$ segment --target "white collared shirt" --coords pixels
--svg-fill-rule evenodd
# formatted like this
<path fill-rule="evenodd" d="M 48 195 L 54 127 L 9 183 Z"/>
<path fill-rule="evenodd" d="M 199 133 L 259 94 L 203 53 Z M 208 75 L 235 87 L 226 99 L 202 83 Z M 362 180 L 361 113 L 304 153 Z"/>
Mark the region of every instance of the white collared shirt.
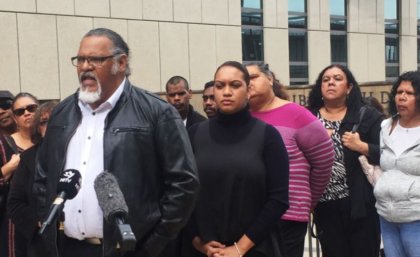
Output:
<path fill-rule="evenodd" d="M 123 91 L 124 84 L 126 79 L 124 79 L 112 96 L 94 110 L 87 104 L 80 102 L 78 103 L 82 113 L 82 119 L 75 133 L 71 139 L 67 151 L 65 169 L 75 169 L 80 171 L 82 179 L 80 190 L 74 199 L 66 201 L 64 209 L 65 216 L 64 229 L 64 233 L 69 237 L 81 240 L 85 238 L 103 238 L 103 214 L 100 208 L 94 188 L 94 180 L 104 169 L 104 163 L 103 140 L 105 121 L 108 114 L 115 106 Z"/>

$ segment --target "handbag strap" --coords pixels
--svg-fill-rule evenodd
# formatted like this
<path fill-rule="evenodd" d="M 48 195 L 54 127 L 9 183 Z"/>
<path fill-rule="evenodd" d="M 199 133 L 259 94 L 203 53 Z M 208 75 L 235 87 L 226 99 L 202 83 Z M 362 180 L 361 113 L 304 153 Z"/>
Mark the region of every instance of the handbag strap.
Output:
<path fill-rule="evenodd" d="M 5 135 L 4 138 L 7 143 L 12 150 L 15 154 L 19 154 L 19 151 L 17 146 L 14 140 L 11 136 L 7 135 Z"/>

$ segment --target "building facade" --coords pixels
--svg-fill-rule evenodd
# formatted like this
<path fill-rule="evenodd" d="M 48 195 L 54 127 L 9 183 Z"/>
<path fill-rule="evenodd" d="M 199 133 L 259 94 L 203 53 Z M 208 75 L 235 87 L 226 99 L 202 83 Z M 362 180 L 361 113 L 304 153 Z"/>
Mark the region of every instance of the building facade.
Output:
<path fill-rule="evenodd" d="M 120 33 L 131 47 L 131 82 L 153 92 L 164 92 L 166 80 L 174 75 L 181 75 L 188 79 L 193 90 L 201 90 L 205 82 L 211 80 L 216 67 L 227 60 L 266 62 L 284 84 L 290 85 L 293 92 L 307 92 L 307 85 L 313 84 L 320 70 L 331 63 L 340 63 L 349 67 L 359 82 L 370 84 L 375 81 L 384 86 L 401 72 L 418 69 L 418 26 L 419 0 L 237 0 L 39 0 L 0 0 L 0 49 L 1 55 L 0 88 L 9 90 L 15 93 L 23 91 L 31 92 L 41 99 L 62 99 L 75 91 L 78 86 L 76 71 L 69 59 L 76 55 L 82 36 L 89 30 L 96 27 L 107 27 Z M 368 87 L 366 91 L 380 92 L 384 89 Z"/>

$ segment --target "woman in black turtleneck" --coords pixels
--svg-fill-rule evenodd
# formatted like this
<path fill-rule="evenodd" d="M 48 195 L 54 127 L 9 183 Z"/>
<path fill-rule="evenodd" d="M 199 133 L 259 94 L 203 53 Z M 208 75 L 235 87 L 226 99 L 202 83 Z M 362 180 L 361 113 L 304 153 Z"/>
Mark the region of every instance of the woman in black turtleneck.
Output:
<path fill-rule="evenodd" d="M 239 63 L 230 61 L 219 66 L 214 76 L 215 84 L 214 93 L 216 102 L 219 109 L 217 117 L 198 124 L 189 130 L 190 137 L 197 163 L 201 185 L 200 193 L 195 211 L 189 225 L 193 237 L 192 242 L 195 249 L 208 256 L 216 257 L 263 256 L 280 256 L 281 247 L 276 242 L 278 234 L 274 225 L 288 208 L 288 180 L 289 170 L 288 155 L 280 135 L 276 129 L 252 117 L 249 113 L 247 104 L 248 88 L 250 78 L 246 68 Z"/>

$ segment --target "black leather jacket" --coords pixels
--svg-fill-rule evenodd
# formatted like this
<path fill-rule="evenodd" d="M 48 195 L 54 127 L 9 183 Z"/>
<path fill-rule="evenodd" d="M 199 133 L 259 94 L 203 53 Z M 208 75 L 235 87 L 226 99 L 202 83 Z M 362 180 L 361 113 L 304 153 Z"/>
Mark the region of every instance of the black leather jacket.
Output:
<path fill-rule="evenodd" d="M 104 169 L 116 175 L 129 209 L 129 216 L 127 221 L 131 226 L 138 240 L 136 256 L 157 256 L 165 247 L 168 241 L 174 238 L 187 221 L 194 206 L 199 187 L 195 161 L 186 130 L 180 117 L 176 110 L 160 98 L 133 86 L 127 80 L 124 86 L 124 90 L 114 109 L 109 113 L 105 121 L 104 136 Z M 67 147 L 81 120 L 81 116 L 76 93 L 62 101 L 55 109 L 49 121 L 47 132 L 40 150 L 34 187 L 41 205 L 39 212 L 40 217 L 45 217 L 50 206 L 57 194 L 56 189 L 58 177 L 64 167 Z M 104 221 L 104 256 L 115 256 L 116 240 L 113 226 Z M 57 256 L 57 247 L 51 242 L 56 242 L 57 232 L 53 225 L 45 234 L 54 256 Z"/>

